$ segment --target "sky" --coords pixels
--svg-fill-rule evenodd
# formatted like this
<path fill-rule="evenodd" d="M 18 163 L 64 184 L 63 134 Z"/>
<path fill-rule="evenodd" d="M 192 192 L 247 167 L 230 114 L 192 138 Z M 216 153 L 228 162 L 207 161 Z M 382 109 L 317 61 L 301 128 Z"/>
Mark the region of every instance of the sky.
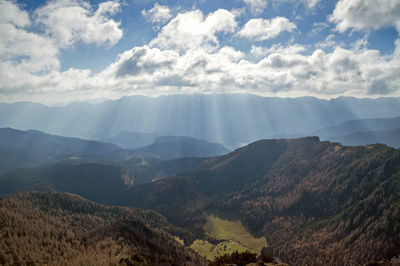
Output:
<path fill-rule="evenodd" d="M 327 99 L 343 96 L 364 97 L 400 97 L 400 0 L 225 0 L 170 1 L 164 0 L 77 1 L 73 0 L 23 1 L 0 0 L 0 102 L 30 101 L 53 104 L 104 99 L 115 99 L 130 95 L 143 95 L 152 96 L 188 93 L 249 93 L 271 97 L 292 97 L 311 96 Z"/>

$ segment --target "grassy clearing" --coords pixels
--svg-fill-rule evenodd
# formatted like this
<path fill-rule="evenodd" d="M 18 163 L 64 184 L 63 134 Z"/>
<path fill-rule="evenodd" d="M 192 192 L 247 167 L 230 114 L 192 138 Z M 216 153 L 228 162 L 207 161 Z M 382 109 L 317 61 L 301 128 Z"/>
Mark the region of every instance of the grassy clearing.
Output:
<path fill-rule="evenodd" d="M 178 236 L 174 236 L 174 239 L 179 243 L 182 245 L 184 245 L 184 241 L 180 238 Z"/>
<path fill-rule="evenodd" d="M 254 252 L 258 252 L 263 246 L 267 246 L 267 242 L 265 237 L 257 238 L 253 237 L 244 227 L 240 221 L 233 221 L 225 220 L 213 215 L 207 217 L 207 222 L 204 226 L 204 229 L 207 235 L 211 238 L 222 241 L 215 245 L 204 240 L 197 240 L 190 246 L 201 255 L 211 260 L 216 256 L 219 256 L 225 254 L 230 254 L 236 250 L 240 252 L 247 250 Z"/>

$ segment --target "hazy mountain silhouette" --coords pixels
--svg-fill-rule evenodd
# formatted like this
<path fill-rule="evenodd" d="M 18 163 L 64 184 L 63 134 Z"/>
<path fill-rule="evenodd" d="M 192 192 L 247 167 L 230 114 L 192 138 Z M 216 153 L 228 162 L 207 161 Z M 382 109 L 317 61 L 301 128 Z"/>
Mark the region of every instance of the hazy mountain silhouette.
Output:
<path fill-rule="evenodd" d="M 22 167 L 30 167 L 65 159 L 72 157 L 94 157 L 109 153 L 113 151 L 120 150 L 121 148 L 112 144 L 74 138 L 63 137 L 32 130 L 25 131 L 17 130 L 10 128 L 0 128 L 0 172 L 3 172 Z"/>
<path fill-rule="evenodd" d="M 166 134 L 160 133 L 153 133 L 133 132 L 129 132 L 125 131 L 120 133 L 116 136 L 107 140 L 106 142 L 114 144 L 126 149 L 133 149 L 150 145 L 156 140 L 156 138 Z"/>
<path fill-rule="evenodd" d="M 154 143 L 148 146 L 138 148 L 133 151 L 133 154 L 138 157 L 154 157 L 162 159 L 190 158 L 195 157 L 209 157 L 226 154 L 230 152 L 227 148 L 220 144 L 216 143 L 212 143 L 202 140 L 189 137 L 175 136 L 162 136 L 155 139 Z"/>
<path fill-rule="evenodd" d="M 381 118 L 363 119 L 351 120 L 347 121 L 337 126 L 324 128 L 314 132 L 311 134 L 318 136 L 322 139 L 335 139 L 335 138 L 356 133 L 374 131 L 386 131 L 395 129 L 400 128 L 400 115 L 399 117 Z"/>
<path fill-rule="evenodd" d="M 141 96 L 124 97 L 118 100 L 111 100 L 96 105 L 85 103 L 74 103 L 64 107 L 49 107 L 39 104 L 28 103 L 0 104 L 0 126 L 22 129 L 34 129 L 59 135 L 80 137 L 105 141 L 125 131 L 142 132 L 164 132 L 169 135 L 180 136 L 190 136 L 212 142 L 220 143 L 229 148 L 236 147 L 242 143 L 248 143 L 274 135 L 285 135 L 302 134 L 315 131 L 322 128 L 334 126 L 352 119 L 400 116 L 400 98 L 359 99 L 342 97 L 328 101 L 310 97 L 296 98 L 268 98 L 245 94 L 231 94 L 213 95 L 172 95 L 152 98 Z"/>
<path fill-rule="evenodd" d="M 377 131 L 359 132 L 343 136 L 331 137 L 330 140 L 339 142 L 345 145 L 352 145 L 350 146 L 363 145 L 374 144 L 378 143 L 385 144 L 392 147 L 396 148 L 400 148 L 400 128 L 396 128 L 398 129 L 383 131 Z"/>

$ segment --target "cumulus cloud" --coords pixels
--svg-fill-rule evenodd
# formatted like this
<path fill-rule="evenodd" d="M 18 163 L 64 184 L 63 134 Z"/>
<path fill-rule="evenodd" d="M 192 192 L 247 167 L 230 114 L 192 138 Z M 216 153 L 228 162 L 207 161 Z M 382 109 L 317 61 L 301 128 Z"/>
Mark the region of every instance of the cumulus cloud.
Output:
<path fill-rule="evenodd" d="M 219 44 L 218 39 L 215 35 L 220 32 L 225 33 L 233 32 L 237 26 L 234 15 L 230 12 L 224 9 L 220 9 L 212 13 L 211 13 L 205 18 L 200 10 L 195 10 L 179 14 L 166 25 L 162 29 L 156 38 L 150 42 L 150 46 L 165 49 L 194 49 L 203 47 L 205 49 L 211 50 L 216 48 Z"/>
<path fill-rule="evenodd" d="M 295 96 L 313 95 L 325 97 L 333 97 L 341 95 L 388 95 L 395 93 L 400 84 L 400 62 L 380 55 L 377 50 L 356 50 L 341 48 L 337 48 L 328 53 L 318 49 L 310 54 L 305 53 L 306 47 L 296 44 L 287 46 L 275 45 L 268 47 L 252 47 L 252 53 L 258 53 L 259 60 L 249 61 L 244 53 L 232 47 L 225 46 L 214 51 L 198 50 L 188 50 L 182 53 L 150 47 L 137 47 L 122 55 L 113 65 L 98 76 L 124 91 L 154 93 L 158 94 L 184 92 L 249 92 L 272 96 Z"/>
<path fill-rule="evenodd" d="M 253 55 L 257 57 L 264 57 L 271 54 L 275 53 L 286 54 L 298 54 L 304 52 L 306 49 L 306 47 L 302 45 L 298 44 L 296 44 L 288 46 L 284 46 L 281 44 L 273 44 L 273 45 L 269 47 L 265 47 L 252 45 L 250 52 Z"/>
<path fill-rule="evenodd" d="M 70 69 L 60 73 L 60 63 L 59 58 L 60 50 L 68 44 L 72 44 L 81 39 L 87 42 L 112 43 L 116 39 L 111 38 L 109 33 L 115 28 L 100 24 L 107 24 L 106 15 L 115 14 L 119 8 L 119 4 L 112 2 L 106 2 L 100 3 L 96 11 L 92 12 L 91 6 L 87 2 L 65 1 L 53 1 L 49 2 L 34 13 L 32 17 L 15 2 L 11 1 L 0 0 L 0 94 L 9 97 L 13 95 L 26 96 L 39 95 L 40 100 L 50 93 L 61 92 L 91 88 L 93 84 L 98 84 L 99 77 L 91 77 L 91 71 L 86 69 Z M 39 24 L 44 25 L 45 35 L 39 30 L 32 31 L 32 27 Z M 67 21 L 67 15 L 77 10 L 72 19 L 77 21 Z M 98 31 L 93 29 L 100 25 Z M 103 37 L 96 36 L 103 33 Z M 76 22 L 83 23 L 77 26 Z M 82 16 L 87 18 L 82 20 Z"/>
<path fill-rule="evenodd" d="M 154 74 L 155 72 L 159 72 L 165 69 L 171 69 L 173 64 L 176 60 L 177 54 L 171 51 L 161 51 L 156 48 L 150 48 L 147 46 L 142 47 L 136 47 L 126 52 L 120 56 L 120 61 L 118 64 L 116 73 L 117 77 L 130 76 L 134 76 L 146 74 Z"/>
<path fill-rule="evenodd" d="M 92 11 L 90 4 L 86 1 L 66 0 L 55 0 L 48 3 L 48 4 L 40 8 L 35 11 L 35 21 L 43 26 L 48 36 L 54 39 L 60 47 L 65 48 L 81 41 L 85 43 L 94 43 L 100 45 L 114 45 L 122 37 L 123 33 L 120 27 L 120 23 L 109 17 L 119 12 L 120 6 L 118 2 L 109 1 L 100 3 L 96 11 Z"/>
<path fill-rule="evenodd" d="M 262 13 L 263 12 L 267 5 L 267 0 L 243 0 L 245 4 L 248 8 L 253 14 L 258 15 Z"/>
<path fill-rule="evenodd" d="M 266 96 L 316 96 L 329 98 L 343 95 L 354 96 L 400 96 L 400 40 L 396 41 L 394 54 L 381 55 L 378 50 L 372 50 L 362 45 L 346 46 L 340 47 L 336 44 L 326 51 L 320 49 L 310 50 L 310 46 L 295 43 L 291 44 L 274 44 L 269 46 L 253 45 L 248 55 L 237 48 L 220 44 L 221 34 L 234 34 L 237 26 L 234 15 L 229 11 L 221 9 L 209 14 L 203 14 L 197 10 L 182 13 L 171 19 L 161 30 L 155 38 L 146 45 L 138 46 L 123 52 L 107 67 L 99 73 L 93 73 L 87 69 L 71 68 L 65 71 L 59 71 L 58 54 L 62 48 L 54 43 L 59 37 L 50 33 L 39 35 L 28 31 L 33 19 L 12 1 L 7 3 L 16 16 L 20 16 L 26 22 L 18 22 L 11 16 L 0 17 L 0 96 L 26 99 L 28 94 L 31 100 L 42 100 L 46 96 L 50 101 L 61 96 L 67 100 L 75 100 L 82 96 L 117 98 L 126 95 L 136 94 L 155 95 L 175 93 L 232 92 L 240 92 L 255 93 Z M 261 26 L 251 27 L 250 21 L 239 31 L 238 35 L 255 40 L 273 39 L 283 31 L 293 31 L 297 27 L 287 19 L 278 17 L 270 20 L 258 19 Z M 100 11 L 91 12 L 114 12 L 111 5 L 104 5 Z M 76 43 L 77 39 L 71 37 L 70 42 Z M 278 18 L 282 23 L 273 23 Z M 333 39 L 333 35 L 324 41 Z"/>
<path fill-rule="evenodd" d="M 59 60 L 57 59 L 58 51 L 52 40 L 34 33 L 28 31 L 27 28 L 31 25 L 31 21 L 27 12 L 22 10 L 14 2 L 0 1 L 0 61 L 3 66 L 7 66 L 10 70 L 14 69 L 14 71 L 19 73 L 24 71 L 31 72 L 45 71 L 59 67 Z"/>
<path fill-rule="evenodd" d="M 398 32 L 400 32 L 400 0 L 339 0 L 337 3 L 333 13 L 329 19 L 332 22 L 336 23 L 336 28 L 340 33 L 352 28 L 359 30 L 378 29 L 384 27 L 392 26 L 396 27 Z"/>
<path fill-rule="evenodd" d="M 152 8 L 148 10 L 142 10 L 142 15 L 148 20 L 155 24 L 156 24 L 157 29 L 161 24 L 163 24 L 169 21 L 172 17 L 171 11 L 168 6 L 160 5 L 157 3 L 155 3 L 153 8 Z"/>
<path fill-rule="evenodd" d="M 262 41 L 273 38 L 277 37 L 280 33 L 286 31 L 291 32 L 296 29 L 296 25 L 284 17 L 276 17 L 269 20 L 260 18 L 254 19 L 250 19 L 237 34 L 237 36 L 246 38 L 257 41 Z"/>
<path fill-rule="evenodd" d="M 3 23 L 9 23 L 14 25 L 18 27 L 25 27 L 31 24 L 30 19 L 27 13 L 19 8 L 15 3 L 9 1 L 1 0 L 0 3 L 0 22 Z"/>

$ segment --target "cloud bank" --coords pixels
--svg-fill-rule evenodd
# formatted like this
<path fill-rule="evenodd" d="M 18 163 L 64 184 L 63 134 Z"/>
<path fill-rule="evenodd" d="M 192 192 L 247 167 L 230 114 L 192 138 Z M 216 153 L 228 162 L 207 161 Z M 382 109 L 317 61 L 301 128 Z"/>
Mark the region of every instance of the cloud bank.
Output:
<path fill-rule="evenodd" d="M 174 17 L 168 7 L 155 4 L 151 9 L 143 9 L 141 13 L 151 23 L 159 25 L 154 38 L 143 45 L 124 51 L 102 71 L 95 74 L 89 69 L 70 68 L 64 71 L 60 70 L 60 53 L 80 43 L 111 47 L 123 38 L 124 31 L 120 22 L 113 18 L 123 7 L 119 2 L 107 1 L 94 6 L 85 1 L 63 0 L 50 1 L 30 14 L 15 2 L 0 0 L 0 96 L 3 101 L 10 101 L 31 99 L 44 102 L 50 102 L 61 98 L 67 100 L 104 97 L 115 98 L 131 94 L 157 95 L 177 93 L 212 93 L 245 92 L 268 96 L 315 96 L 325 98 L 341 96 L 400 96 L 400 41 L 396 39 L 394 53 L 384 55 L 362 44 L 346 47 L 334 42 L 332 37 L 326 40 L 331 42 L 330 49 L 324 49 L 323 44 L 308 45 L 294 42 L 267 44 L 262 42 L 277 39 L 284 32 L 290 35 L 297 34 L 298 28 L 295 22 L 280 16 L 269 18 L 250 18 L 240 26 L 237 14 L 231 10 L 219 9 L 206 14 L 197 9 L 179 11 Z M 399 1 L 381 0 L 382 8 L 378 9 L 373 5 L 377 1 L 340 0 L 325 23 L 333 23 L 335 32 L 344 32 L 350 29 L 360 31 L 392 26 L 398 29 L 400 13 L 396 11 L 400 6 Z M 245 5 L 257 13 L 257 7 L 262 8 L 264 1 L 245 1 Z M 233 43 L 243 43 L 249 46 L 248 50 L 230 44 L 227 40 Z M 306 1 L 310 8 L 315 7 L 320 1 Z M 40 25 L 41 31 L 31 31 L 31 25 Z M 382 17 L 372 24 L 368 17 Z"/>

